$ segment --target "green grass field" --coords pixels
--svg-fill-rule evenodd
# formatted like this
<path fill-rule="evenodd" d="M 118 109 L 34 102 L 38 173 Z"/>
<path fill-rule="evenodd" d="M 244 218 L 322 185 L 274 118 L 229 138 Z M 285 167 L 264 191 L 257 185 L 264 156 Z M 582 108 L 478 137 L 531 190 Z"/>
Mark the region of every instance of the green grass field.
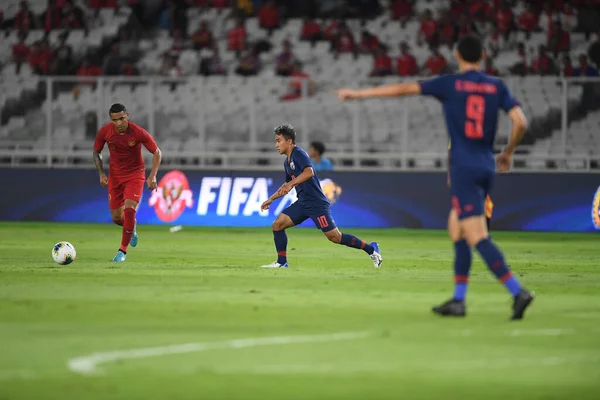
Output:
<path fill-rule="evenodd" d="M 510 233 L 493 233 L 523 283 L 538 295 L 523 321 L 509 322 L 511 299 L 476 256 L 468 299 L 467 319 L 442 319 L 431 314 L 431 306 L 450 297 L 452 289 L 452 249 L 444 232 L 400 230 L 347 230 L 367 240 L 379 240 L 384 258 L 383 268 L 376 271 L 366 253 L 329 243 L 316 229 L 288 230 L 290 269 L 265 271 L 257 267 L 275 260 L 271 232 L 267 229 L 212 229 L 186 228 L 173 235 L 166 227 L 139 226 L 139 247 L 129 250 L 127 263 L 115 265 L 110 262 L 120 242 L 120 228 L 108 225 L 5 223 L 0 225 L 0 399 L 513 399 L 597 399 L 600 392 L 600 272 L 597 235 Z M 67 239 L 77 248 L 77 260 L 67 268 L 54 265 L 50 253 L 54 242 Z M 347 332 L 349 336 L 322 336 Z M 244 342 L 230 342 L 234 339 L 251 339 Z"/>

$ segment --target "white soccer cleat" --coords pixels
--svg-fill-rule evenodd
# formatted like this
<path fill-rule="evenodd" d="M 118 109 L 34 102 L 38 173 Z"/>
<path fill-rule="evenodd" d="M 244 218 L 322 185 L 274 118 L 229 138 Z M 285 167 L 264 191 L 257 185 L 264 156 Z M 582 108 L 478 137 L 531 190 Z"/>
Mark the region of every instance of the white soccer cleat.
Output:
<path fill-rule="evenodd" d="M 379 246 L 377 242 L 372 242 L 370 245 L 374 247 L 374 251 L 370 256 L 370 257 L 373 262 L 375 268 L 377 269 L 381 267 L 382 261 L 382 257 L 380 253 L 379 252 Z"/>
<path fill-rule="evenodd" d="M 275 262 L 266 265 L 262 265 L 261 268 L 288 268 L 288 263 L 281 264 L 275 261 Z"/>

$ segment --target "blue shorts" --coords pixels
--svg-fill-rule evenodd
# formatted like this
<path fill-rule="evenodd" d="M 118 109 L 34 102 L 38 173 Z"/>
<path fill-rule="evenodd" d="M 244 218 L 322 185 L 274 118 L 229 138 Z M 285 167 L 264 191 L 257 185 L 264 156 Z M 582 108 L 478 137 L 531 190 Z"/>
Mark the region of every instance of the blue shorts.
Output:
<path fill-rule="evenodd" d="M 304 206 L 297 201 L 292 204 L 282 211 L 282 213 L 290 217 L 294 225 L 298 225 L 305 221 L 306 219 L 311 218 L 317 227 L 323 232 L 327 232 L 336 228 L 336 225 L 331 215 L 329 206 L 313 208 L 309 208 Z"/>
<path fill-rule="evenodd" d="M 463 219 L 474 216 L 485 215 L 485 199 L 493 187 L 495 172 L 493 171 L 461 167 L 451 167 L 450 172 L 452 200 L 452 205 L 457 213 L 459 219 Z"/>

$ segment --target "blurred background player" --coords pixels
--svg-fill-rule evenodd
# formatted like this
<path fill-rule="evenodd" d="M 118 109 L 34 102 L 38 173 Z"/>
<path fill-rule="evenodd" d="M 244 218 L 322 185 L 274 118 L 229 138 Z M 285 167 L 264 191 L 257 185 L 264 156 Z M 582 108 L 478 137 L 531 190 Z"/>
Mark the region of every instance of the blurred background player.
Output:
<path fill-rule="evenodd" d="M 488 194 L 485 199 L 484 208 L 484 212 L 486 220 L 486 225 L 489 233 L 491 227 L 491 220 L 493 212 L 494 204 L 491 199 L 490 195 Z M 448 146 L 448 167 L 450 167 L 451 154 L 451 141 Z M 447 183 L 449 188 L 451 187 L 450 168 L 448 168 L 447 179 Z"/>
<path fill-rule="evenodd" d="M 142 195 L 145 178 L 145 167 L 142 156 L 141 148 L 142 144 L 148 151 L 154 155 L 152 169 L 146 181 L 149 190 L 155 190 L 157 186 L 156 177 L 161 160 L 161 152 L 151 135 L 144 129 L 129 121 L 129 114 L 123 104 L 112 104 L 109 110 L 111 122 L 101 127 L 96 136 L 93 153 L 94 162 L 99 175 L 101 186 L 108 187 L 109 206 L 113 222 L 122 227 L 122 236 L 121 245 L 112 262 L 123 262 L 126 258 L 127 249 L 130 243 L 134 248 L 138 241 L 135 214 Z M 101 152 L 104 147 L 107 142 L 110 154 L 109 173 L 108 177 L 104 172 Z"/>
<path fill-rule="evenodd" d="M 310 143 L 308 155 L 309 155 L 315 171 L 333 171 L 333 163 L 327 158 L 322 155 L 325 153 L 325 146 L 323 142 L 318 141 L 314 141 Z"/>
<path fill-rule="evenodd" d="M 448 223 L 450 235 L 455 247 L 455 291 L 452 299 L 432 309 L 436 314 L 447 316 L 466 316 L 465 298 L 472 259 L 471 248 L 475 246 L 490 270 L 506 287 L 513 297 L 513 310 L 512 319 L 522 319 L 525 310 L 533 300 L 533 295 L 523 287 L 509 269 L 502 253 L 490 239 L 485 218 L 484 202 L 493 185 L 495 172 L 493 146 L 496 133 L 499 107 L 506 112 L 512 121 L 512 132 L 510 141 L 497 160 L 499 171 L 504 172 L 510 169 L 513 152 L 524 136 L 527 122 L 518 102 L 513 98 L 504 82 L 500 79 L 488 76 L 481 72 L 481 64 L 485 56 L 481 40 L 476 36 L 468 34 L 460 39 L 455 53 L 459 66 L 459 73 L 437 77 L 426 81 L 391 85 L 361 90 L 343 89 L 336 92 L 341 100 L 388 96 L 429 95 L 441 100 L 451 143 L 450 177 L 453 208 L 450 212 Z"/>
<path fill-rule="evenodd" d="M 353 235 L 340 232 L 333 219 L 330 212 L 330 203 L 322 190 L 314 167 L 307 153 L 296 145 L 296 134 L 293 126 L 285 124 L 274 128 L 276 147 L 280 154 L 285 155 L 284 167 L 286 174 L 286 182 L 268 199 L 261 206 L 261 210 L 268 210 L 273 201 L 288 194 L 295 187 L 298 200 L 285 208 L 272 224 L 275 245 L 278 257 L 276 261 L 270 264 L 261 266 L 264 268 L 284 268 L 288 267 L 286 250 L 288 241 L 285 229 L 295 226 L 310 218 L 325 235 L 332 242 L 363 250 L 370 256 L 375 268 L 379 268 L 382 263 L 382 259 L 377 241 L 369 244 Z"/>

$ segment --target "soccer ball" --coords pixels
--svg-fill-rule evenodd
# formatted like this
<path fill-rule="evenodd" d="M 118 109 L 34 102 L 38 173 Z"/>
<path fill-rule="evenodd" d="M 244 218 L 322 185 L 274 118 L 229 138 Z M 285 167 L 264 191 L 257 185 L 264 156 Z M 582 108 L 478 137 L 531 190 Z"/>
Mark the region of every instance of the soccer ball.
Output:
<path fill-rule="evenodd" d="M 54 261 L 60 265 L 67 265 L 71 263 L 75 260 L 76 256 L 76 251 L 74 247 L 71 243 L 65 241 L 61 241 L 54 245 L 52 252 L 52 256 Z"/>

